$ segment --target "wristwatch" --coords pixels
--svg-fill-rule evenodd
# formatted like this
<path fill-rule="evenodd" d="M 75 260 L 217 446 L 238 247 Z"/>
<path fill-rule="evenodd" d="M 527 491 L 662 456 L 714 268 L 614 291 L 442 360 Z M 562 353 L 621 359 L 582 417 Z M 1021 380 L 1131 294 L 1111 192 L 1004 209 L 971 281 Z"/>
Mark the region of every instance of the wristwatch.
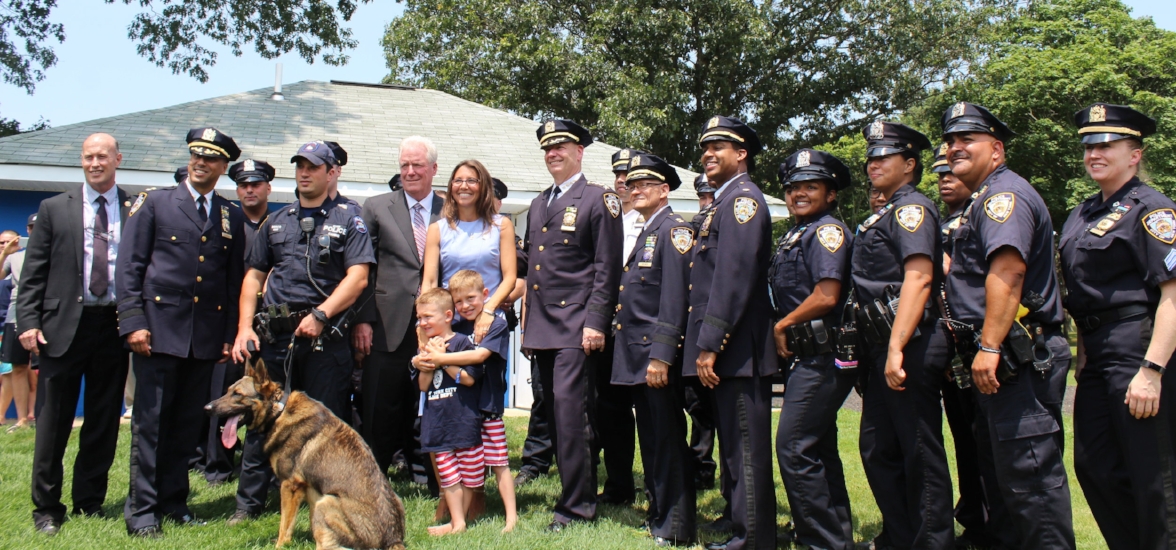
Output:
<path fill-rule="evenodd" d="M 1141 364 L 1141 368 L 1147 368 L 1155 371 L 1163 375 L 1166 371 L 1166 367 L 1147 360 L 1145 359 Z"/>
<path fill-rule="evenodd" d="M 978 347 L 980 351 L 997 354 L 1001 354 L 1000 348 L 991 348 L 987 347 L 982 344 L 981 343 Z"/>
<path fill-rule="evenodd" d="M 327 325 L 329 321 L 328 317 L 323 311 L 316 307 L 311 309 L 311 314 L 317 320 L 325 325 Z"/>

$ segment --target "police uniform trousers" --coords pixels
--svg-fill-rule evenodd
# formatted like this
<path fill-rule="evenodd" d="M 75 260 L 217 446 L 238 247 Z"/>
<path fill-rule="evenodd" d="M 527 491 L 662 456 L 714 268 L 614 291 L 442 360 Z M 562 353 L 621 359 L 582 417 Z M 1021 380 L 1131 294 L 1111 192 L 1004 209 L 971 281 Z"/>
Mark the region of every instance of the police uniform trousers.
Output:
<path fill-rule="evenodd" d="M 1151 336 L 1151 320 L 1143 317 L 1108 324 L 1082 334 L 1087 362 L 1078 377 L 1074 409 L 1075 450 L 1074 461 L 1077 477 L 1109 549 L 1168 549 L 1171 534 L 1167 533 L 1163 475 L 1172 476 L 1171 443 L 1172 393 L 1176 380 L 1171 369 L 1162 376 L 1160 416 L 1138 419 L 1132 417 L 1124 401 L 1128 386 L 1138 371 Z"/>
<path fill-rule="evenodd" d="M 704 488 L 713 486 L 717 465 L 712 454 L 715 442 L 715 430 L 713 390 L 702 385 L 697 377 L 685 377 L 683 387 L 685 409 L 691 419 L 690 444 L 694 457 L 695 469 L 699 485 Z"/>
<path fill-rule="evenodd" d="M 197 455 L 192 467 L 202 473 L 208 482 L 222 482 L 228 480 L 234 473 L 236 466 L 235 455 L 240 449 L 239 441 L 231 448 L 225 448 L 221 442 L 221 432 L 227 419 L 210 417 L 206 415 L 202 432 L 206 434 L 197 447 Z M 224 396 L 228 388 L 243 376 L 244 366 L 233 362 L 213 364 L 210 380 L 209 402 Z"/>
<path fill-rule="evenodd" d="M 1074 548 L 1070 492 L 1063 462 L 1064 436 L 1062 426 L 1062 403 L 1071 356 L 1067 340 L 1058 329 L 1046 329 L 1046 340 L 1054 357 L 1051 371 L 1041 374 L 1028 370 L 1001 384 L 996 394 L 986 396 L 973 387 L 980 413 L 975 428 L 979 463 L 983 479 L 994 479 L 995 483 L 985 485 L 993 534 L 1007 547 L 1027 549 L 1041 548 L 1060 549 Z"/>
<path fill-rule="evenodd" d="M 687 442 L 687 428 L 682 387 L 681 366 L 672 366 L 669 382 L 664 388 L 653 388 L 647 385 L 625 386 L 632 390 L 646 489 L 649 498 L 647 517 L 651 534 L 682 544 L 694 542 L 697 527 L 695 477 L 692 451 Z"/>
<path fill-rule="evenodd" d="M 522 451 L 520 472 L 526 471 L 535 476 L 547 474 L 554 460 L 554 449 L 551 439 L 548 418 L 545 404 L 542 380 L 537 361 L 530 361 L 530 382 L 533 398 L 529 420 L 527 434 Z"/>
<path fill-rule="evenodd" d="M 777 511 L 773 473 L 771 423 L 771 401 L 772 379 L 758 376 L 750 377 L 721 377 L 720 382 L 714 389 L 718 434 L 723 475 L 730 477 L 728 502 L 729 518 L 732 522 L 732 535 L 727 548 L 731 550 L 776 548 L 776 517 Z"/>
<path fill-rule="evenodd" d="M 551 428 L 550 433 L 559 466 L 562 490 L 555 507 L 555 521 L 566 524 L 574 520 L 595 520 L 597 477 L 591 454 L 592 428 L 591 421 L 595 416 L 594 408 L 596 363 L 604 355 L 603 351 L 586 355 L 581 347 L 550 350 L 535 350 L 532 357 L 539 365 L 544 395 L 544 402 Z"/>
<path fill-rule="evenodd" d="M 165 516 L 177 518 L 191 513 L 187 505 L 189 493 L 188 465 L 194 456 L 201 437 L 207 397 L 214 361 L 154 353 L 149 356 L 137 356 L 134 363 L 136 381 L 135 398 L 132 417 L 130 463 L 130 489 L 124 508 L 124 517 L 128 530 L 136 530 L 159 525 Z"/>
<path fill-rule="evenodd" d="M 275 335 L 275 344 L 261 342 L 260 356 L 272 381 L 284 387 L 289 375 L 291 391 L 303 391 L 310 397 L 319 401 L 344 422 L 349 418 L 351 361 L 348 337 L 334 341 L 322 340 L 323 351 L 313 351 L 311 339 L 295 338 L 293 353 L 287 374 L 286 363 L 290 334 Z M 274 477 L 264 447 L 266 433 L 248 429 L 243 447 L 239 483 L 236 497 L 237 509 L 255 516 L 263 511 L 269 489 Z"/>
<path fill-rule="evenodd" d="M 616 501 L 632 501 L 635 497 L 635 487 L 633 473 L 636 439 L 634 427 L 634 399 L 631 386 L 611 385 L 614 337 L 608 335 L 604 352 L 596 363 L 596 416 L 593 422 L 595 429 L 593 447 L 594 462 L 602 450 L 606 474 L 603 492 Z"/>
<path fill-rule="evenodd" d="M 842 371 L 835 367 L 833 353 L 827 353 L 796 360 L 786 383 L 783 406 L 779 419 L 776 448 L 783 483 L 787 495 L 797 542 L 818 548 L 835 549 L 852 549 L 854 544 L 849 495 L 846 489 L 844 472 L 838 449 L 837 414 L 853 386 L 857 370 Z"/>
<path fill-rule="evenodd" d="M 428 454 L 419 452 L 419 427 L 415 429 L 420 392 L 410 374 L 411 360 L 417 353 L 416 321 L 410 322 L 399 347 L 389 352 L 372 351 L 364 361 L 361 384 L 362 405 L 360 433 L 371 449 L 381 472 L 387 472 L 397 453 L 402 453 L 405 460 L 419 473 L 431 472 Z"/>
<path fill-rule="evenodd" d="M 977 458 L 976 442 L 974 434 L 974 426 L 977 415 L 975 398 L 970 389 L 960 389 L 950 375 L 944 379 L 942 389 L 944 413 L 951 431 L 954 444 L 959 497 L 954 510 L 955 520 L 964 527 L 969 536 L 986 540 L 988 531 L 988 508 Z"/>
<path fill-rule="evenodd" d="M 32 480 L 33 519 L 35 524 L 50 520 L 64 522 L 67 507 L 61 502 L 63 481 L 63 460 L 76 412 L 83 375 L 85 379 L 84 411 L 85 421 L 79 430 L 78 459 L 74 461 L 72 484 L 73 512 L 90 514 L 100 512 L 107 493 L 108 475 L 116 453 L 123 392 L 128 369 L 128 354 L 118 333 L 115 307 L 84 307 L 78 330 L 66 352 L 59 357 L 40 356 L 40 374 L 38 382 L 38 405 Z M 46 339 L 52 339 L 54 334 L 46 334 Z"/>
<path fill-rule="evenodd" d="M 952 488 L 942 433 L 941 384 L 947 363 L 948 347 L 946 336 L 935 320 L 919 324 L 920 336 L 909 341 L 903 352 L 903 366 L 906 376 L 902 391 L 890 389 L 884 375 L 888 344 L 868 344 L 870 378 L 863 399 L 859 444 L 863 465 L 874 496 L 883 518 L 883 544 L 897 548 L 952 548 L 954 544 L 954 524 L 952 514 Z"/>

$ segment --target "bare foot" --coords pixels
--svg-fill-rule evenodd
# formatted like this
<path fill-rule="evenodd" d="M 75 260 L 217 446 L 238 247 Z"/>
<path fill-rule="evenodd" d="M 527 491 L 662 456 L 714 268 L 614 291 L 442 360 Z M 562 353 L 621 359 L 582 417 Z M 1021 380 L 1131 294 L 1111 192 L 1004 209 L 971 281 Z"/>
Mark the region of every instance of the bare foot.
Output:
<path fill-rule="evenodd" d="M 503 533 L 507 533 L 512 532 L 516 524 L 517 518 L 513 517 L 506 518 L 506 523 L 505 527 L 500 531 Z"/>
<path fill-rule="evenodd" d="M 455 526 L 451 523 L 445 523 L 447 524 L 436 526 L 432 526 L 427 529 L 430 536 L 442 536 L 460 533 L 465 531 L 465 525 Z"/>

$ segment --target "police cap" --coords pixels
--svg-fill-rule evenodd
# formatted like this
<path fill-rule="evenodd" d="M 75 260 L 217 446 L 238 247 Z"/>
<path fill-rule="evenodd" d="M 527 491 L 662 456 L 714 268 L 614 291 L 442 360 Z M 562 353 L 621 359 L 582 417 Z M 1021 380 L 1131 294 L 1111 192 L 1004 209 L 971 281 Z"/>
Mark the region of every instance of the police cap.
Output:
<path fill-rule="evenodd" d="M 714 193 L 718 190 L 712 186 L 704 173 L 702 173 L 695 179 L 694 184 L 696 193 L 700 195 L 704 193 Z"/>
<path fill-rule="evenodd" d="M 863 128 L 862 133 L 867 141 L 867 158 L 876 158 L 901 153 L 915 153 L 932 148 L 929 139 L 923 134 L 903 124 L 885 121 L 875 121 Z"/>
<path fill-rule="evenodd" d="M 710 118 L 704 126 L 699 141 L 700 146 L 712 141 L 728 141 L 734 143 L 738 147 L 746 150 L 751 158 L 762 152 L 763 148 L 756 132 L 739 119 L 718 115 Z"/>
<path fill-rule="evenodd" d="M 178 168 L 175 172 L 173 177 L 176 183 L 180 183 L 184 181 L 188 176 L 188 169 L 186 165 Z"/>
<path fill-rule="evenodd" d="M 331 150 L 336 159 L 339 166 L 344 166 L 347 164 L 348 158 L 346 150 L 341 147 L 339 143 L 332 141 L 323 141 Z"/>
<path fill-rule="evenodd" d="M 631 158 L 628 166 L 626 182 L 630 184 L 639 180 L 653 179 L 668 184 L 671 191 L 676 190 L 681 184 L 681 180 L 675 168 L 662 159 L 654 155 L 646 153 L 638 153 Z"/>
<path fill-rule="evenodd" d="M 494 195 L 496 199 L 501 200 L 505 199 L 508 195 L 508 189 L 506 185 L 503 181 L 498 178 L 492 177 L 493 191 Z"/>
<path fill-rule="evenodd" d="M 592 143 L 593 139 L 589 131 L 571 120 L 559 119 L 553 119 L 544 122 L 537 128 L 536 132 L 541 148 L 545 148 L 566 142 L 572 142 L 586 147 Z"/>
<path fill-rule="evenodd" d="M 950 164 L 947 158 L 948 147 L 947 144 L 941 144 L 937 150 L 934 161 L 931 167 L 931 171 L 937 174 L 950 173 L 951 169 Z"/>
<path fill-rule="evenodd" d="M 239 158 L 241 151 L 232 138 L 211 127 L 190 129 L 186 139 L 189 148 L 192 153 L 204 157 L 221 158 L 231 161 L 235 161 Z"/>
<path fill-rule="evenodd" d="M 1156 121 L 1140 112 L 1126 106 L 1102 103 L 1096 103 L 1074 113 L 1074 121 L 1079 128 L 1078 132 L 1083 144 L 1093 144 L 1109 142 L 1129 138 L 1141 139 L 1156 132 Z"/>
<path fill-rule="evenodd" d="M 391 192 L 399 191 L 402 187 L 400 174 L 396 174 L 392 176 L 388 182 Z"/>
<path fill-rule="evenodd" d="M 629 162 L 632 156 L 646 152 L 641 150 L 630 148 L 622 148 L 613 154 L 611 159 L 612 163 L 612 171 L 615 173 L 624 172 L 628 170 Z"/>
<path fill-rule="evenodd" d="M 238 185 L 253 182 L 270 182 L 274 179 L 276 172 L 274 168 L 264 161 L 248 159 L 247 160 L 234 164 L 229 168 L 229 175 Z"/>
<path fill-rule="evenodd" d="M 966 102 L 958 102 L 947 109 L 941 118 L 942 136 L 957 133 L 987 133 L 1002 141 L 1006 141 L 1016 135 L 1004 123 L 984 107 Z"/>
<path fill-rule="evenodd" d="M 828 182 L 831 190 L 843 190 L 851 185 L 850 173 L 848 167 L 839 159 L 833 155 L 826 152 L 806 148 L 795 152 L 787 158 L 785 162 L 781 164 L 778 170 L 779 181 L 786 187 L 797 182 L 818 180 Z"/>
<path fill-rule="evenodd" d="M 339 164 L 331 148 L 325 143 L 321 141 L 313 141 L 307 143 L 300 147 L 298 151 L 290 160 L 291 163 L 296 163 L 298 158 L 303 158 L 310 162 L 316 166 L 327 164 L 332 167 Z"/>

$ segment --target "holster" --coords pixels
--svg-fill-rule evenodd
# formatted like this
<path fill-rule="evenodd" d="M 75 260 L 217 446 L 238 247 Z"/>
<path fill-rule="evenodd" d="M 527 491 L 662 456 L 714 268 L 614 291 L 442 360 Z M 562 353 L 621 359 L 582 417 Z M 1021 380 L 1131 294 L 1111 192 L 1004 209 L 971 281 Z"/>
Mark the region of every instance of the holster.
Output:
<path fill-rule="evenodd" d="M 830 331 L 822 319 L 816 319 L 811 321 L 787 327 L 785 330 L 790 350 L 800 358 L 807 358 L 831 352 L 833 351 L 833 339 Z"/>

